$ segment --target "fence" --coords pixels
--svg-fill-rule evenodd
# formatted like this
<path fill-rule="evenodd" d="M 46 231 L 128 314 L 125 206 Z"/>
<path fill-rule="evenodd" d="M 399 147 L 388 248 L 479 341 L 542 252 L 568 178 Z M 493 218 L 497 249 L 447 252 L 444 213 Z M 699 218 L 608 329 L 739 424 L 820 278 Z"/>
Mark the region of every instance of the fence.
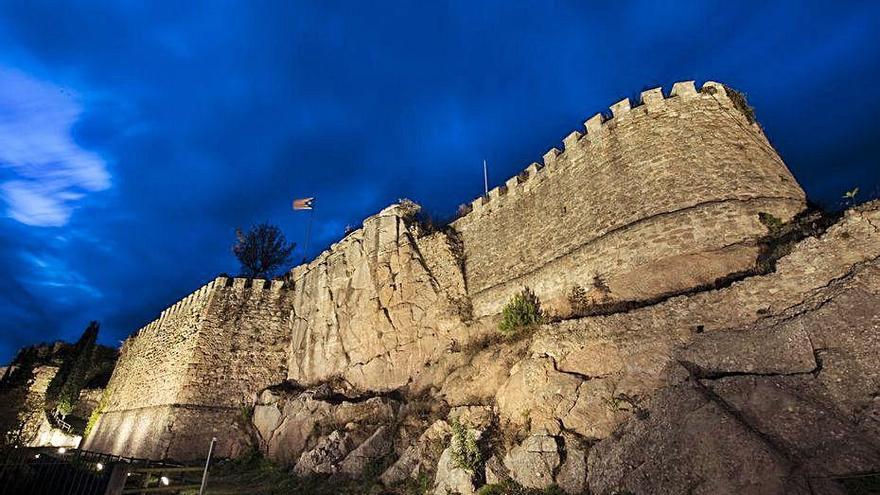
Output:
<path fill-rule="evenodd" d="M 104 495 L 111 472 L 111 466 L 123 460 L 117 456 L 79 450 L 69 450 L 62 448 L 26 448 L 21 447 L 8 449 L 2 453 L 2 460 L 0 466 L 0 494 L 19 495 L 35 494 L 70 495 L 76 494 L 88 495 L 95 494 Z"/>
<path fill-rule="evenodd" d="M 11 448 L 0 451 L 0 495 L 115 495 L 192 492 L 197 493 L 206 480 L 213 444 L 213 440 L 205 466 L 184 466 L 176 464 L 124 457 L 76 449 L 54 448 Z"/>

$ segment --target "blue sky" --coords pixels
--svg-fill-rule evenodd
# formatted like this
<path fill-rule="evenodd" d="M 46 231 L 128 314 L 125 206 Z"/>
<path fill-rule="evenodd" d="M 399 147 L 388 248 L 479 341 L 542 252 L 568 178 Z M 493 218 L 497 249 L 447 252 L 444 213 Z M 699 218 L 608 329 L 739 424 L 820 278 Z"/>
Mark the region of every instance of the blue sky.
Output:
<path fill-rule="evenodd" d="M 76 338 L 93 318 L 102 321 L 101 341 L 112 346 L 219 272 L 235 273 L 238 268 L 230 250 L 236 227 L 269 220 L 302 245 L 306 215 L 289 211 L 293 197 L 317 196 L 312 255 L 342 235 L 344 229 L 400 197 L 413 198 L 441 217 L 478 195 L 482 186 L 481 159 L 490 161 L 490 182 L 497 185 L 537 159 L 590 116 L 623 97 L 680 80 L 719 80 L 746 92 L 772 142 L 813 200 L 834 205 L 844 191 L 859 186 L 862 198 L 877 194 L 880 183 L 877 82 L 880 78 L 880 4 L 873 2 L 332 2 L 55 2 L 0 1 L 0 286 L 0 362 L 7 361 L 18 347 L 34 342 Z"/>

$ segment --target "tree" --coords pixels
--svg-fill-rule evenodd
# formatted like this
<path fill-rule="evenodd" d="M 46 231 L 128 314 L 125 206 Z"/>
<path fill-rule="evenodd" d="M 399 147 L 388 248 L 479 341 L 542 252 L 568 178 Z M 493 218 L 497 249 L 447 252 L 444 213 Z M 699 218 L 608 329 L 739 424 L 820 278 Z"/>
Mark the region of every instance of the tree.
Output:
<path fill-rule="evenodd" d="M 237 242 L 233 247 L 233 252 L 241 264 L 243 275 L 251 277 L 268 277 L 290 262 L 292 253 L 295 247 L 295 243 L 288 243 L 284 235 L 277 226 L 265 223 L 253 226 L 248 232 L 243 233 L 240 229 L 236 229 Z"/>
<path fill-rule="evenodd" d="M 92 321 L 74 346 L 72 351 L 62 364 L 48 386 L 46 396 L 47 404 L 54 404 L 54 409 L 63 416 L 69 415 L 78 400 L 81 390 L 88 380 L 90 370 L 92 366 L 99 326 L 98 321 Z"/>

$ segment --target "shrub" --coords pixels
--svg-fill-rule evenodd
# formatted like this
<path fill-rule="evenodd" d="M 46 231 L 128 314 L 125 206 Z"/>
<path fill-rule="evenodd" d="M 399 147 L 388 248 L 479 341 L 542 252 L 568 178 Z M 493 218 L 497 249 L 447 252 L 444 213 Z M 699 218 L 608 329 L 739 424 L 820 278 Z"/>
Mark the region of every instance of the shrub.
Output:
<path fill-rule="evenodd" d="M 468 323 L 472 322 L 474 320 L 473 307 L 470 298 L 466 296 L 459 297 L 454 297 L 449 300 L 453 309 L 463 322 Z"/>
<path fill-rule="evenodd" d="M 756 118 L 754 108 L 748 104 L 747 98 L 745 94 L 735 89 L 725 85 L 724 89 L 728 97 L 733 103 L 736 109 L 740 111 L 746 118 L 750 124 L 756 123 Z"/>
<path fill-rule="evenodd" d="M 568 296 L 568 302 L 573 313 L 578 314 L 585 310 L 588 305 L 587 293 L 585 289 L 579 285 L 574 285 L 571 290 Z"/>
<path fill-rule="evenodd" d="M 88 419 L 83 435 L 85 438 L 89 435 L 93 429 L 101 415 L 109 404 L 109 399 L 111 394 L 109 389 L 105 388 L 97 405 Z"/>
<path fill-rule="evenodd" d="M 611 292 L 610 288 L 607 284 L 604 278 L 600 273 L 596 272 L 594 275 L 592 283 L 594 288 L 605 296 Z"/>
<path fill-rule="evenodd" d="M 452 424 L 452 436 L 450 440 L 451 455 L 453 463 L 456 467 L 464 469 L 472 473 L 476 472 L 482 463 L 482 456 L 475 436 L 473 432 L 456 420 Z"/>
<path fill-rule="evenodd" d="M 536 295 L 528 288 L 524 288 L 523 291 L 513 296 L 513 297 L 502 310 L 502 319 L 498 327 L 499 331 L 506 336 L 511 336 L 517 334 L 523 329 L 543 323 L 544 319 L 540 306 L 540 302 Z"/>
<path fill-rule="evenodd" d="M 767 228 L 770 233 L 774 233 L 778 231 L 782 228 L 783 224 L 782 220 L 769 213 L 763 212 L 759 212 L 758 216 L 761 223 Z"/>

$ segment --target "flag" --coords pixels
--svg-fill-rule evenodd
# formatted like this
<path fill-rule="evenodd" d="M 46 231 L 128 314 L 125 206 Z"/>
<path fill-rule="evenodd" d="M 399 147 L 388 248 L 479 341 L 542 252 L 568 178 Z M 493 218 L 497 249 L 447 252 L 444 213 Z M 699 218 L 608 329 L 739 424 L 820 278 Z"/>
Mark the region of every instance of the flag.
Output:
<path fill-rule="evenodd" d="M 293 210 L 309 210 L 313 209 L 314 197 L 299 199 L 295 199 L 293 202 Z"/>

